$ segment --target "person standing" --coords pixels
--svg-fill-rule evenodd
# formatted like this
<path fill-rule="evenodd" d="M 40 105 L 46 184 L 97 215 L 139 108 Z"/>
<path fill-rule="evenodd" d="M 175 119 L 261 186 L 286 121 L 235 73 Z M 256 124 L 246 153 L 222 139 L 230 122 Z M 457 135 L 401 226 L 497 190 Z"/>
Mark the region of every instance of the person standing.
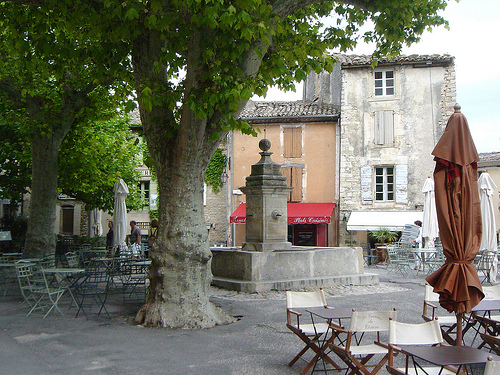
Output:
<path fill-rule="evenodd" d="M 108 232 L 106 236 L 106 249 L 109 250 L 113 248 L 114 233 L 113 228 L 113 223 L 112 221 L 108 221 Z"/>
<path fill-rule="evenodd" d="M 130 239 L 132 255 L 134 257 L 139 257 L 140 255 L 140 249 L 141 233 L 140 229 L 136 226 L 136 221 L 130 221 L 130 225 L 131 229 Z"/>
<path fill-rule="evenodd" d="M 418 220 L 414 222 L 414 226 L 415 225 L 419 227 L 419 231 L 417 237 L 411 240 L 412 247 L 417 248 L 422 248 L 422 221 Z M 415 270 L 419 270 L 421 266 L 422 268 L 423 266 L 421 260 L 425 260 L 422 258 L 425 257 L 425 253 L 419 252 L 418 257 L 415 262 Z"/>

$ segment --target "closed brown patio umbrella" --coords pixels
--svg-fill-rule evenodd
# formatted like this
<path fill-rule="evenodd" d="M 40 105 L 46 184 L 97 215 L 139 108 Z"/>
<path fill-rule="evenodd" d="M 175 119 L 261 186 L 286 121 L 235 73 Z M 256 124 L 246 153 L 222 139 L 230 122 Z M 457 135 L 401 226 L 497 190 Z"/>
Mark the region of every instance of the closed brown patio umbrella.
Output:
<path fill-rule="evenodd" d="M 426 278 L 427 282 L 434 287 L 434 291 L 440 295 L 440 305 L 450 312 L 455 312 L 457 316 L 457 334 L 456 345 L 462 345 L 462 314 L 468 312 L 484 298 L 480 281 L 475 267 L 472 263 L 477 254 L 481 241 L 482 226 L 480 204 L 477 180 L 477 164 L 479 157 L 472 139 L 466 118 L 460 111 L 458 103 L 455 107 L 455 113 L 450 116 L 445 131 L 432 153 L 435 157 L 436 164 L 434 173 L 436 208 L 438 219 L 440 236 L 446 261 L 444 265 Z"/>

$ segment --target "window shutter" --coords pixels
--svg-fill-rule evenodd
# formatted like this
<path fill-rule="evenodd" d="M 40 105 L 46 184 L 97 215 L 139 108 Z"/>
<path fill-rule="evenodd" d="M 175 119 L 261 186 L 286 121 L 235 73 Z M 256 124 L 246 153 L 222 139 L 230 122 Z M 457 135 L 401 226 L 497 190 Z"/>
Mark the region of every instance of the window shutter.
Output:
<path fill-rule="evenodd" d="M 295 167 L 282 167 L 281 169 L 282 175 L 287 178 L 287 186 L 295 188 L 289 193 L 287 201 L 290 202 L 302 202 L 302 167 L 298 167 L 294 166 Z"/>
<path fill-rule="evenodd" d="M 291 168 L 292 172 L 292 185 L 290 185 L 294 188 L 291 193 L 290 201 L 293 202 L 301 202 L 302 200 L 302 168 L 300 167 L 293 167 Z"/>
<path fill-rule="evenodd" d="M 396 203 L 406 204 L 408 201 L 407 197 L 408 175 L 408 168 L 407 164 L 401 164 L 395 166 L 395 174 L 396 174 L 395 178 L 396 184 L 395 189 L 396 199 Z"/>
<path fill-rule="evenodd" d="M 375 111 L 374 128 L 374 143 L 378 145 L 390 144 L 394 144 L 394 118 L 393 111 Z"/>
<path fill-rule="evenodd" d="M 375 138 L 374 140 L 375 144 L 380 145 L 384 144 L 384 125 L 383 121 L 384 121 L 383 111 L 376 111 L 375 114 L 375 125 L 374 134 Z"/>
<path fill-rule="evenodd" d="M 393 144 L 394 142 L 394 118 L 393 111 L 383 111 L 384 125 L 384 144 Z"/>
<path fill-rule="evenodd" d="M 361 167 L 361 204 L 373 204 L 372 179 L 372 166 L 366 165 Z"/>
<path fill-rule="evenodd" d="M 292 168 L 290 167 L 282 167 L 281 169 L 282 175 L 286 177 L 287 179 L 287 186 L 290 187 L 292 186 Z M 291 200 L 291 193 L 289 193 L 287 198 L 287 202 Z"/>
<path fill-rule="evenodd" d="M 296 158 L 302 157 L 302 127 L 283 127 L 284 141 L 284 157 L 298 157 Z"/>

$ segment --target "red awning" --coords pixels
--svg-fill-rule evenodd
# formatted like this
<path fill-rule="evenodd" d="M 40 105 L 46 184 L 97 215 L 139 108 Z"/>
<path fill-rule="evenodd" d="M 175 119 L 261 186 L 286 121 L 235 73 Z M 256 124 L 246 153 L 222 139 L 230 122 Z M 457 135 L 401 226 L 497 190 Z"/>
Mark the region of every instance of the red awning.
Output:
<path fill-rule="evenodd" d="M 329 224 L 331 221 L 331 216 L 335 203 L 287 203 L 288 217 L 288 224 L 322 224 L 324 223 Z M 230 217 L 230 223 L 246 223 L 246 203 L 241 203 Z"/>

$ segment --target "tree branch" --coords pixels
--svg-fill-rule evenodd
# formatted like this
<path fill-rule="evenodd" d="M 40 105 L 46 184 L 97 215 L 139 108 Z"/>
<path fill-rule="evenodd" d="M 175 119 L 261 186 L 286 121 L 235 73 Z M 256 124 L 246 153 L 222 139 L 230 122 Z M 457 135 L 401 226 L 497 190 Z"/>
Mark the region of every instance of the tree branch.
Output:
<path fill-rule="evenodd" d="M 274 13 L 284 18 L 296 11 L 296 10 L 325 1 L 326 0 L 273 0 L 269 2 L 273 8 L 273 13 Z M 333 1 L 347 5 L 351 5 L 364 10 L 368 10 L 370 6 L 374 4 L 374 0 L 328 0 Z"/>
<path fill-rule="evenodd" d="M 15 99 L 21 98 L 21 90 L 18 89 L 13 81 L 13 80 L 6 79 L 2 79 L 1 81 L 0 79 L 0 91 L 2 91 L 11 97 Z"/>

